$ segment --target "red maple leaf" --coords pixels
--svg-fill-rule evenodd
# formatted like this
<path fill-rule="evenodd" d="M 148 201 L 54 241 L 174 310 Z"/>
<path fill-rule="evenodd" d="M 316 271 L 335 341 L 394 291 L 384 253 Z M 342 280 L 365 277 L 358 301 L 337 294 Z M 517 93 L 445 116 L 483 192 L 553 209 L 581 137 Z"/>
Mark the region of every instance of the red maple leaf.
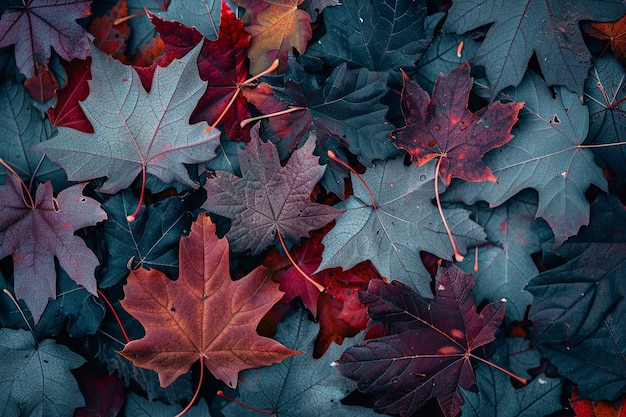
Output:
<path fill-rule="evenodd" d="M 244 30 L 242 21 L 236 17 L 226 2 L 223 1 L 220 25 L 217 39 L 213 41 L 206 41 L 201 52 L 198 62 L 200 74 L 202 79 L 208 80 L 208 86 L 206 91 L 199 101 L 197 107 L 192 116 L 192 122 L 205 120 L 211 125 L 219 122 L 221 116 L 221 122 L 225 127 L 228 138 L 232 140 L 243 140 L 248 141 L 250 137 L 249 129 L 243 129 L 239 126 L 241 121 L 250 117 L 250 110 L 245 97 L 239 93 L 248 75 L 246 60 L 248 48 L 250 44 L 250 35 Z"/>
<path fill-rule="evenodd" d="M 215 233 L 215 226 L 206 214 L 201 214 L 193 225 L 189 236 L 180 240 L 180 275 L 176 281 L 171 280 L 163 273 L 154 269 L 131 271 L 124 289 L 125 297 L 121 302 L 122 306 L 142 324 L 147 334 L 141 339 L 132 341 L 125 346 L 121 354 L 137 366 L 158 371 L 161 387 L 167 387 L 181 375 L 189 371 L 192 364 L 199 360 L 213 375 L 232 387 L 236 387 L 238 374 L 241 370 L 271 365 L 299 352 L 287 348 L 275 340 L 257 335 L 256 329 L 261 317 L 284 295 L 272 280 L 264 267 L 259 267 L 246 276 L 236 281 L 231 280 L 229 270 L 229 246 L 226 239 L 219 239 Z"/>
<path fill-rule="evenodd" d="M 505 301 L 499 301 L 488 305 L 478 314 L 471 290 L 474 285 L 473 277 L 453 265 L 446 268 L 440 268 L 436 280 L 436 296 L 431 299 L 421 297 L 406 285 L 396 280 L 388 284 L 378 280 L 371 281 L 367 291 L 360 294 L 361 301 L 367 306 L 369 314 L 375 322 L 383 322 L 384 334 L 364 341 L 346 350 L 335 363 L 342 374 L 356 381 L 361 392 L 381 394 L 375 405 L 380 412 L 410 416 L 429 399 L 437 398 L 442 409 L 448 417 L 458 414 L 462 400 L 458 386 L 468 389 L 476 382 L 471 360 L 476 357 L 472 351 L 492 341 L 505 313 Z"/>
<path fill-rule="evenodd" d="M 68 79 L 67 85 L 63 88 L 57 91 L 57 102 L 55 106 L 48 109 L 48 114 L 51 123 L 55 126 L 72 128 L 87 133 L 94 133 L 93 127 L 84 112 L 79 103 L 87 98 L 89 94 L 89 87 L 88 82 L 91 78 L 91 56 L 84 60 L 75 59 L 68 63 L 64 63 L 64 67 L 66 71 Z"/>
<path fill-rule="evenodd" d="M 453 176 L 471 182 L 496 181 L 490 169 L 482 163 L 481 158 L 489 150 L 501 146 L 512 139 L 511 129 L 518 120 L 517 116 L 524 103 L 507 103 L 495 102 L 475 114 L 467 108 L 469 96 L 474 80 L 470 75 L 470 67 L 467 62 L 446 75 L 440 75 L 436 81 L 432 97 L 403 72 L 404 83 L 401 98 L 402 112 L 407 125 L 391 132 L 390 137 L 395 146 L 410 153 L 412 161 L 420 167 L 435 157 L 441 157 L 440 171 L 443 182 L 448 186 Z"/>
<path fill-rule="evenodd" d="M 358 290 L 365 290 L 370 280 L 382 278 L 378 272 L 369 261 L 359 263 L 351 269 L 331 268 L 315 273 L 322 260 L 323 247 L 321 240 L 332 226 L 328 226 L 323 229 L 313 232 L 309 238 L 291 249 L 291 256 L 296 262 L 298 267 L 324 288 L 323 293 L 293 265 L 273 247 L 265 259 L 264 265 L 273 269 L 273 280 L 280 283 L 280 290 L 285 292 L 281 303 L 289 303 L 299 297 L 305 306 L 319 322 L 320 328 L 314 347 L 314 357 L 320 357 L 328 348 L 332 342 L 342 344 L 345 337 L 353 337 L 365 328 L 369 320 L 365 307 L 358 298 Z M 278 320 L 283 319 L 277 315 Z"/>
<path fill-rule="evenodd" d="M 626 65 L 626 15 L 614 22 L 586 22 L 583 26 L 590 35 L 598 39 L 608 41 L 608 47 L 610 47 L 618 61 L 621 65 Z"/>

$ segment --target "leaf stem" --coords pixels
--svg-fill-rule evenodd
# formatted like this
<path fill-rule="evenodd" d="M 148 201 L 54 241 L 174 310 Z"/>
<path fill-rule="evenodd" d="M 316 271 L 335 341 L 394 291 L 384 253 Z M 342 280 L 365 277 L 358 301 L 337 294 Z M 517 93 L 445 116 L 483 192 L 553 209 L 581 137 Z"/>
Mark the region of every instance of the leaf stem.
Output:
<path fill-rule="evenodd" d="M 227 400 L 242 406 L 256 412 L 263 414 L 269 415 L 273 415 L 274 413 L 275 412 L 262 410 L 253 407 L 226 395 L 222 390 L 218 390 L 217 395 Z"/>
<path fill-rule="evenodd" d="M 372 203 L 372 207 L 377 210 L 377 206 L 372 192 L 369 186 L 357 171 L 352 167 L 348 164 L 342 160 L 338 158 L 333 150 L 328 150 L 327 153 L 329 158 L 334 161 L 338 163 L 346 168 L 351 172 L 362 182 L 366 189 L 369 194 Z"/>
<path fill-rule="evenodd" d="M 454 257 L 457 262 L 463 262 L 464 257 L 458 250 L 456 243 L 449 227 L 447 221 L 443 212 L 439 195 L 439 188 L 438 184 L 439 174 L 441 162 L 443 157 L 440 156 L 436 165 L 435 170 L 435 179 L 434 177 L 435 185 L 435 195 L 438 209 L 443 222 L 445 228 L 449 237 L 454 253 Z"/>
<path fill-rule="evenodd" d="M 35 333 L 34 330 L 27 319 L 22 309 L 15 298 L 8 290 L 9 289 L 4 288 L 3 291 L 12 301 L 15 305 L 20 313 L 24 321 L 28 327 L 32 335 L 34 340 L 35 346 L 38 346 L 38 341 Z"/>
<path fill-rule="evenodd" d="M 141 10 L 130 15 L 128 15 L 124 17 L 116 19 L 113 23 L 113 27 L 121 24 L 133 18 L 141 15 L 146 13 L 147 9 L 148 8 L 145 8 Z"/>
<path fill-rule="evenodd" d="M 199 379 L 198 386 L 192 398 L 186 407 L 179 413 L 174 417 L 180 417 L 186 413 L 192 407 L 198 396 L 201 388 L 204 374 L 204 367 L 205 369 L 204 360 L 204 356 L 200 354 L 200 374 Z"/>
<path fill-rule="evenodd" d="M 36 208 L 31 194 L 29 189 L 21 178 L 14 169 L 1 158 L 0 159 L 0 164 L 4 166 L 19 182 L 23 188 L 28 197 L 29 201 L 28 203 L 22 193 L 22 199 L 24 203 L 28 208 L 32 209 Z"/>
<path fill-rule="evenodd" d="M 240 87 L 244 85 L 248 85 L 257 79 L 274 71 L 279 65 L 279 61 L 280 60 L 276 59 L 269 68 L 258 74 L 248 79 L 247 79 L 237 86 L 237 88 L 228 103 L 215 122 L 213 123 L 202 132 L 205 134 L 216 127 L 223 118 L 227 112 L 232 106 L 241 91 Z"/>
<path fill-rule="evenodd" d="M 302 110 L 306 110 L 306 107 L 291 106 L 286 109 L 281 111 L 264 115 L 254 117 L 246 119 L 240 122 L 240 127 L 243 128 L 248 124 L 255 121 L 263 119 L 281 115 L 290 113 L 295 111 Z"/>
<path fill-rule="evenodd" d="M 494 363 L 489 361 L 485 359 L 470 353 L 470 356 L 504 373 L 517 381 L 525 386 L 528 382 L 528 380 L 524 378 L 518 376 Z"/>
<path fill-rule="evenodd" d="M 124 337 L 126 341 L 126 343 L 130 343 L 130 339 L 124 327 L 120 318 L 112 304 L 105 295 L 99 288 L 97 291 L 99 296 L 103 299 L 109 308 L 118 324 Z"/>
<path fill-rule="evenodd" d="M 302 276 L 313 285 L 322 293 L 325 289 L 322 285 L 317 282 L 309 275 L 303 270 L 300 267 L 295 261 L 291 255 L 285 244 L 283 237 L 280 231 L 281 230 L 277 230 L 278 237 L 282 247 L 291 263 Z"/>
<path fill-rule="evenodd" d="M 126 216 L 126 220 L 129 222 L 134 222 L 141 209 L 143 203 L 145 191 L 146 181 L 146 165 L 142 163 L 142 177 L 141 190 L 139 199 L 138 204 L 134 213 L 131 215 Z"/>

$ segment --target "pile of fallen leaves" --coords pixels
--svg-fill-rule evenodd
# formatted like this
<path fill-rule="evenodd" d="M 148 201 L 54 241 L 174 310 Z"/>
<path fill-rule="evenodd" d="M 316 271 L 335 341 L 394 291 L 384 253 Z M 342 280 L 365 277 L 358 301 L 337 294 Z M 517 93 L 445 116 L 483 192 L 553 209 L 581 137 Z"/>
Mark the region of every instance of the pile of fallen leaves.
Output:
<path fill-rule="evenodd" d="M 625 2 L 621 0 L 559 2 L 436 0 L 222 0 L 8 0 L 0 5 L 0 256 L 0 416 L 248 416 L 420 416 L 621 415 L 626 386 L 626 119 Z"/>

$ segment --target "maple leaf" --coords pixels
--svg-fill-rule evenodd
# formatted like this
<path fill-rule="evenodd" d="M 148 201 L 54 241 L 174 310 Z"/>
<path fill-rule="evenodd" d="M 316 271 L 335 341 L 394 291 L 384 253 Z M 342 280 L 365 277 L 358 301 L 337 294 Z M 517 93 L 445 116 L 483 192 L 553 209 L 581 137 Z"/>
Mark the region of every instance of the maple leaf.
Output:
<path fill-rule="evenodd" d="M 0 18 L 0 48 L 15 44 L 15 51 L 16 63 L 20 71 L 28 78 L 35 76 L 46 70 L 51 56 L 51 47 L 59 55 L 67 61 L 77 58 L 83 59 L 90 55 L 89 42 L 91 36 L 75 20 L 89 15 L 91 0 L 31 0 L 20 5 L 5 8 Z"/>
<path fill-rule="evenodd" d="M 564 382 L 562 378 L 550 378 L 543 374 L 538 375 L 527 385 L 520 387 L 514 387 L 508 375 L 492 367 L 486 366 L 480 366 L 476 371 L 476 381 L 478 392 L 470 390 L 460 389 L 464 402 L 461 408 L 462 416 L 491 417 L 517 417 L 546 416 L 561 410 L 560 398 L 563 390 Z M 538 353 L 527 346 L 521 351 L 509 351 L 508 344 L 503 344 L 490 359 L 501 366 L 503 362 L 508 362 L 508 358 L 514 358 L 519 361 L 520 356 L 533 357 L 532 353 Z M 530 361 L 534 367 L 539 366 L 539 358 L 535 361 Z"/>
<path fill-rule="evenodd" d="M 93 273 L 99 263 L 96 257 L 87 247 L 82 239 L 73 234 L 76 230 L 93 225 L 108 217 L 97 201 L 81 194 L 86 184 L 72 186 L 63 190 L 54 199 L 52 185 L 48 182 L 39 185 L 33 201 L 25 202 L 20 182 L 11 176 L 1 188 L 0 199 L 0 259 L 10 255 L 13 259 L 15 293 L 18 299 L 23 299 L 32 313 L 35 323 L 38 322 L 50 298 L 55 299 L 57 292 L 54 270 L 54 257 L 58 260 L 60 265 L 76 283 L 82 285 L 92 294 L 96 295 L 96 281 Z"/>
<path fill-rule="evenodd" d="M 0 86 L 0 143 L 0 157 L 12 167 L 22 179 L 35 178 L 41 182 L 50 180 L 55 187 L 63 188 L 67 185 L 66 176 L 62 169 L 47 159 L 42 160 L 41 156 L 28 151 L 30 147 L 39 142 L 47 140 L 55 131 L 43 113 L 33 106 L 33 101 L 21 83 L 12 82 L 7 76 Z M 0 183 L 5 183 L 6 169 L 0 165 Z"/>
<path fill-rule="evenodd" d="M 472 351 L 491 342 L 504 316 L 506 302 L 500 301 L 489 304 L 477 313 L 471 289 L 474 285 L 473 277 L 453 266 L 438 269 L 435 286 L 437 290 L 434 298 L 424 298 L 400 281 L 394 281 L 388 284 L 380 280 L 371 280 L 367 292 L 360 292 L 360 299 L 368 308 L 368 312 L 372 319 L 383 323 L 386 331 L 384 336 L 368 339 L 347 349 L 335 363 L 342 374 L 356 381 L 359 391 L 380 395 L 374 406 L 379 411 L 409 417 L 431 398 L 437 398 L 446 416 L 453 417 L 458 414 L 462 400 L 459 387 L 468 389 L 476 382 L 471 360 L 476 357 Z"/>
<path fill-rule="evenodd" d="M 127 399 L 127 393 L 123 381 L 115 374 L 100 376 L 92 375 L 86 368 L 82 368 L 76 372 L 79 383 L 84 391 L 86 406 L 76 410 L 73 417 L 110 417 L 118 415 Z"/>
<path fill-rule="evenodd" d="M 514 138 L 504 145 L 487 153 L 482 160 L 492 171 L 498 182 L 469 183 L 453 184 L 444 196 L 443 201 L 462 201 L 468 204 L 486 200 L 492 207 L 499 206 L 525 188 L 535 188 L 539 194 L 539 202 L 536 217 L 540 217 L 547 221 L 555 236 L 555 248 L 589 222 L 589 203 L 585 195 L 590 184 L 594 184 L 603 190 L 607 190 L 607 182 L 601 170 L 595 163 L 592 151 L 581 146 L 588 133 L 589 119 L 587 107 L 583 105 L 577 95 L 560 87 L 549 89 L 538 75 L 530 72 L 516 89 L 507 90 L 504 95 L 514 101 L 526 103 L 519 116 L 519 124 L 514 130 Z"/>
<path fill-rule="evenodd" d="M 213 129 L 205 133 L 206 123 L 188 124 L 188 118 L 207 84 L 199 79 L 196 61 L 200 48 L 199 45 L 182 59 L 165 68 L 158 68 L 149 95 L 142 86 L 136 72 L 119 62 L 111 59 L 94 47 L 92 53 L 92 78 L 89 82 L 90 94 L 80 105 L 94 127 L 95 134 L 91 134 L 61 127 L 57 136 L 31 149 L 43 153 L 64 168 L 70 180 L 83 181 L 105 176 L 109 177 L 99 189 L 105 193 L 115 193 L 129 186 L 141 172 L 152 174 L 166 183 L 177 181 L 193 188 L 198 188 L 198 184 L 191 180 L 184 164 L 190 164 L 208 161 L 215 156 L 214 150 L 219 144 L 219 131 Z M 176 88 L 183 84 L 186 88 Z"/>
<path fill-rule="evenodd" d="M 394 130 L 390 136 L 392 142 L 396 147 L 406 150 L 411 156 L 412 161 L 420 166 L 432 159 L 438 157 L 442 158 L 440 171 L 443 182 L 448 186 L 453 176 L 468 181 L 497 181 L 490 169 L 482 163 L 481 159 L 486 152 L 507 143 L 513 137 L 510 133 L 512 127 L 517 121 L 517 115 L 524 103 L 493 103 L 478 113 L 472 113 L 467 107 L 471 88 L 473 84 L 469 64 L 466 62 L 447 75 L 440 75 L 437 79 L 431 98 L 420 86 L 403 73 L 402 112 L 407 126 Z"/>
<path fill-rule="evenodd" d="M 298 353 L 269 338 L 259 336 L 256 332 L 256 327 L 263 316 L 282 296 L 277 284 L 272 282 L 265 268 L 260 267 L 238 281 L 231 281 L 229 274 L 229 245 L 225 239 L 219 239 L 215 234 L 215 226 L 207 215 L 200 215 L 197 221 L 193 223 L 190 235 L 181 239 L 180 248 L 180 273 L 177 280 L 173 281 L 160 271 L 140 269 L 131 272 L 124 287 L 125 297 L 121 302 L 123 308 L 141 322 L 146 331 L 145 337 L 126 344 L 121 354 L 137 366 L 157 370 L 161 387 L 167 387 L 181 375 L 187 373 L 194 362 L 200 360 L 214 376 L 232 387 L 236 387 L 238 374 L 241 370 L 270 365 Z"/>
<path fill-rule="evenodd" d="M 281 157 L 286 157 L 309 131 L 314 126 L 318 145 L 323 155 L 338 142 L 345 145 L 365 164 L 370 164 L 375 159 L 386 159 L 398 153 L 389 142 L 387 134 L 392 128 L 385 118 L 388 107 L 380 102 L 387 90 L 386 86 L 388 78 L 386 73 L 370 71 L 366 69 L 349 69 L 345 63 L 335 68 L 322 85 L 315 77 L 307 73 L 295 59 L 290 59 L 286 74 L 282 77 L 274 77 L 269 84 L 261 83 L 255 90 L 244 92 L 250 101 L 262 112 L 267 114 L 292 107 L 303 107 L 301 111 L 271 117 L 263 133 L 276 143 Z M 266 94 L 260 94 L 258 90 L 262 90 Z"/>
<path fill-rule="evenodd" d="M 466 272 L 473 274 L 476 281 L 475 296 L 477 300 L 495 301 L 505 297 L 507 301 L 507 313 L 505 319 L 507 323 L 524 320 L 528 305 L 532 302 L 532 295 L 524 290 L 530 279 L 539 273 L 531 255 L 540 252 L 542 242 L 540 238 L 543 234 L 553 236 L 548 224 L 534 220 L 537 207 L 537 195 L 531 190 L 525 190 L 502 205 L 492 209 L 480 205 L 472 210 L 475 221 L 483 226 L 490 244 L 477 248 L 478 259 L 476 259 L 474 251 L 470 250 L 462 263 L 457 265 Z"/>
<path fill-rule="evenodd" d="M 310 15 L 297 7 L 304 0 L 234 0 L 235 4 L 246 9 L 242 19 L 246 31 L 251 34 L 251 43 L 247 54 L 250 61 L 250 73 L 255 74 L 260 73 L 269 67 L 275 59 L 279 59 L 281 63 L 278 71 L 283 72 L 286 67 L 289 53 L 294 48 L 300 53 L 304 53 L 308 42 L 312 36 L 312 30 L 310 24 Z"/>
<path fill-rule="evenodd" d="M 362 177 L 371 189 L 375 204 L 374 208 L 369 193 L 356 176 L 352 176 L 353 195 L 337 207 L 346 210 L 337 220 L 335 226 L 321 241 L 325 248 L 319 270 L 334 267 L 348 269 L 365 260 L 370 260 L 382 276 L 408 283 L 421 294 L 431 294 L 431 276 L 422 263 L 419 252 L 425 251 L 445 259 L 450 259 L 452 248 L 437 208 L 432 202 L 434 194 L 434 167 L 432 162 L 419 168 L 415 165 L 405 166 L 402 157 L 394 160 L 377 161 L 376 165 L 366 170 Z M 452 232 L 464 253 L 467 247 L 482 244 L 485 236 L 481 227 L 469 219 L 469 212 L 462 209 L 445 209 Z"/>
<path fill-rule="evenodd" d="M 320 359 L 312 359 L 310 355 L 304 354 L 288 358 L 284 361 L 269 367 L 247 370 L 242 373 L 241 380 L 237 390 L 241 401 L 268 414 L 284 417 L 315 416 L 347 416 L 360 417 L 373 416 L 374 412 L 370 409 L 359 407 L 346 406 L 340 402 L 353 388 L 353 383 L 342 376 L 330 365 L 334 358 L 340 355 L 345 346 L 333 346 Z M 279 324 L 276 336 L 277 340 L 296 350 L 310 352 L 312 348 L 317 326 L 309 320 L 304 309 L 294 312 Z M 230 402 L 221 410 L 226 417 L 255 417 L 260 415 L 258 411 L 240 407 L 241 405 Z M 262 385 L 257 383 L 263 381 Z"/>
<path fill-rule="evenodd" d="M 602 167 L 606 166 L 616 178 L 626 178 L 626 147 L 616 145 L 626 142 L 626 85 L 624 81 L 625 71 L 614 58 L 609 55 L 594 60 L 594 68 L 590 71 L 590 75 L 585 84 L 585 103 L 589 109 L 590 117 L 589 132 L 584 144 L 592 145 L 591 149 L 600 161 Z"/>
<path fill-rule="evenodd" d="M 57 104 L 48 109 L 48 116 L 52 125 L 59 127 L 66 127 L 89 133 L 94 133 L 94 129 L 79 103 L 87 98 L 89 94 L 89 89 L 88 82 L 91 78 L 91 57 L 88 57 L 84 60 L 75 59 L 63 66 L 67 73 L 68 81 L 65 87 L 56 91 L 57 97 Z"/>
<path fill-rule="evenodd" d="M 562 85 L 582 97 L 584 83 L 591 65 L 589 53 L 582 38 L 579 24 L 580 20 L 610 21 L 626 13 L 626 4 L 621 0 L 563 2 L 558 0 L 539 2 L 532 0 L 519 1 L 512 5 L 506 0 L 483 0 L 479 2 L 455 2 L 449 10 L 442 30 L 462 33 L 492 23 L 472 65 L 484 65 L 491 88 L 492 99 L 507 86 L 516 86 L 522 81 L 529 59 L 535 54 L 546 82 L 549 86 Z"/>
<path fill-rule="evenodd" d="M 181 236 L 187 234 L 192 220 L 189 210 L 192 198 L 178 197 L 172 197 L 144 207 L 135 220 L 131 222 L 127 221 L 127 216 L 132 213 L 137 205 L 137 197 L 133 195 L 133 190 L 124 190 L 103 203 L 102 207 L 108 214 L 108 219 L 103 228 L 103 236 L 107 243 L 106 254 L 107 258 L 106 267 L 101 270 L 99 278 L 99 288 L 105 288 L 110 287 L 126 277 L 129 271 L 128 264 L 131 260 L 131 268 L 136 269 L 140 267 L 147 269 L 155 268 L 171 276 L 178 276 L 178 243 Z"/>
<path fill-rule="evenodd" d="M 353 337 L 366 327 L 368 319 L 365 307 L 358 299 L 357 294 L 359 290 L 365 290 L 370 279 L 382 279 L 370 262 L 363 262 L 350 269 L 330 268 L 315 273 L 322 260 L 323 246 L 320 242 L 331 227 L 327 226 L 323 230 L 313 232 L 309 238 L 292 248 L 291 255 L 297 266 L 325 289 L 323 293 L 314 285 L 286 258 L 273 248 L 269 252 L 263 264 L 272 270 L 272 279 L 280 283 L 280 290 L 285 292 L 280 303 L 291 303 L 297 296 L 319 322 L 320 328 L 315 344 L 314 357 L 319 357 L 326 351 L 332 342 L 339 344 L 343 343 L 344 337 Z"/>
<path fill-rule="evenodd" d="M 86 360 L 63 345 L 57 344 L 54 340 L 48 339 L 37 342 L 30 333 L 24 330 L 16 330 L 4 328 L 0 330 L 0 356 L 3 362 L 2 376 L 0 378 L 0 416 L 41 416 L 60 417 L 72 415 L 75 409 L 85 405 L 78 386 L 70 370 L 80 367 Z"/>
<path fill-rule="evenodd" d="M 180 406 L 176 403 L 149 400 L 140 395 L 135 393 L 131 393 L 128 398 L 124 407 L 124 415 L 136 417 L 170 417 L 180 413 Z M 210 416 L 209 408 L 205 399 L 201 397 L 194 406 L 183 414 L 187 417 L 203 417 Z"/>
<path fill-rule="evenodd" d="M 281 167 L 276 148 L 273 144 L 263 142 L 258 135 L 258 129 L 253 129 L 251 140 L 244 150 L 237 151 L 243 177 L 224 171 L 218 171 L 213 178 L 209 178 L 204 186 L 207 192 L 207 199 L 202 208 L 208 211 L 230 218 L 233 222 L 227 236 L 232 249 L 236 252 L 242 252 L 249 249 L 256 255 L 275 242 L 276 233 L 280 233 L 292 242 L 297 242 L 311 231 L 322 227 L 334 220 L 340 213 L 337 209 L 321 204 L 312 202 L 310 197 L 313 187 L 323 175 L 326 166 L 319 165 L 317 157 L 312 155 L 316 139 L 311 135 L 302 147 L 294 151 L 285 166 Z"/>
<path fill-rule="evenodd" d="M 393 0 L 370 2 L 365 2 L 358 0 L 342 0 L 340 6 L 330 8 L 324 11 L 326 33 L 316 42 L 311 44 L 306 54 L 321 58 L 329 68 L 334 68 L 346 61 L 351 68 L 363 67 L 373 71 L 386 71 L 411 66 L 420 58 L 430 43 L 430 38 L 425 27 L 426 13 L 425 1 L 413 1 Z"/>
<path fill-rule="evenodd" d="M 618 62 L 622 65 L 626 65 L 626 14 L 623 17 L 613 22 L 585 22 L 583 27 L 588 34 L 598 39 L 609 41 L 609 45 Z"/>
<path fill-rule="evenodd" d="M 244 31 L 242 21 L 235 16 L 225 2 L 222 6 L 222 15 L 220 23 L 218 39 L 205 42 L 199 58 L 198 64 L 201 78 L 208 80 L 209 84 L 206 91 L 200 99 L 192 117 L 192 121 L 205 120 L 212 125 L 218 122 L 221 114 L 228 109 L 227 113 L 222 117 L 221 122 L 225 127 L 227 136 L 232 140 L 250 140 L 249 129 L 241 129 L 240 121 L 250 117 L 250 111 L 247 101 L 243 95 L 238 94 L 248 74 L 245 62 L 250 41 L 250 35 Z M 230 105 L 231 99 L 236 101 Z"/>

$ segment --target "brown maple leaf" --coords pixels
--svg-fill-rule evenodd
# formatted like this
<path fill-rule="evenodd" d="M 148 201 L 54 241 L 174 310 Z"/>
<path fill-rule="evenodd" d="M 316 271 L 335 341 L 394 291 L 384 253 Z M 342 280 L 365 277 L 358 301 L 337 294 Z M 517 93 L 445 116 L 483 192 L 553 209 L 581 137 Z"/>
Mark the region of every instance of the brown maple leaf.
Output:
<path fill-rule="evenodd" d="M 297 7 L 304 0 L 234 0 L 235 4 L 246 9 L 245 13 L 242 18 L 245 30 L 252 35 L 248 56 L 250 60 L 250 70 L 251 74 L 257 74 L 269 67 L 276 58 L 282 62 L 279 71 L 283 72 L 287 65 L 288 54 L 294 48 L 300 53 L 304 53 L 308 42 L 312 36 L 312 29 L 310 25 L 310 15 Z"/>
<path fill-rule="evenodd" d="M 626 65 L 626 15 L 614 22 L 609 22 L 605 23 L 601 22 L 589 22 L 584 25 L 585 31 L 590 35 L 601 40 L 609 40 L 608 44 L 616 58 L 621 65 Z"/>
<path fill-rule="evenodd" d="M 495 102 L 475 114 L 467 108 L 469 96 L 473 83 L 468 62 L 466 62 L 446 75 L 441 75 L 437 78 L 432 97 L 405 74 L 401 100 L 402 110 L 406 125 L 391 132 L 390 137 L 395 146 L 409 152 L 413 162 L 420 166 L 437 157 L 442 157 L 440 168 L 441 178 L 446 185 L 450 184 L 452 177 L 460 178 L 469 182 L 497 181 L 490 169 L 482 163 L 481 158 L 487 151 L 503 145 L 512 139 L 511 129 L 518 120 L 517 116 L 524 103 L 505 103 Z"/>
<path fill-rule="evenodd" d="M 154 370 L 158 373 L 161 386 L 166 388 L 181 375 L 188 372 L 193 363 L 200 360 L 214 376 L 232 387 L 236 387 L 238 373 L 242 370 L 270 365 L 300 352 L 287 348 L 275 340 L 257 335 L 256 327 L 264 314 L 284 295 L 272 280 L 264 267 L 259 267 L 240 280 L 232 281 L 229 274 L 229 246 L 226 239 L 219 239 L 215 233 L 215 226 L 206 214 L 202 214 L 192 226 L 190 235 L 180 240 L 180 276 L 175 282 L 159 271 L 142 269 L 131 271 L 125 288 L 125 299 L 121 301 L 122 306 L 142 324 L 147 334 L 141 339 L 129 342 L 120 353 L 137 366 Z"/>

